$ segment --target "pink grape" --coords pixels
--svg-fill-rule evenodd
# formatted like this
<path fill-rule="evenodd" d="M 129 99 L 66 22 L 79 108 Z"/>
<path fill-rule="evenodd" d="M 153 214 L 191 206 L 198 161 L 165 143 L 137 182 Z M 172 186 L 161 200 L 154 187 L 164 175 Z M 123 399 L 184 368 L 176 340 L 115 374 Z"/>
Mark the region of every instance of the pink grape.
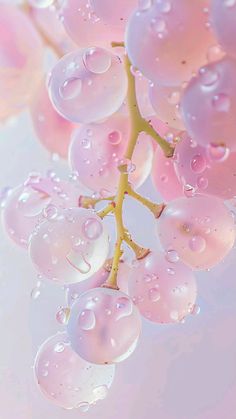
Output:
<path fill-rule="evenodd" d="M 156 84 L 170 86 L 178 86 L 183 82 L 188 80 L 193 72 L 207 61 L 207 52 L 209 47 L 215 43 L 213 36 L 207 25 L 208 14 L 203 12 L 209 7 L 209 0 L 167 0 L 159 0 L 154 2 L 148 2 L 148 6 L 135 11 L 131 17 L 127 26 L 126 37 L 126 46 L 128 54 L 133 65 L 139 69 L 146 77 Z"/>
<path fill-rule="evenodd" d="M 71 309 L 71 313 L 67 329 L 72 347 L 83 359 L 96 364 L 108 364 L 120 362 L 132 354 L 137 345 L 138 340 L 141 330 L 141 320 L 139 312 L 128 296 L 121 292 L 113 289 L 105 288 L 95 288 L 84 293 L 76 300 Z"/>
<path fill-rule="evenodd" d="M 41 77 L 43 60 L 43 51 L 41 39 L 28 17 L 16 7 L 5 4 L 0 4 L 0 37 L 1 41 L 0 50 L 0 95 L 2 99 L 0 105 L 0 120 L 3 120 L 14 114 L 20 112 L 29 102 Z"/>
<path fill-rule="evenodd" d="M 217 196 L 223 199 L 232 199 L 236 194 L 235 172 L 236 162 L 236 152 L 229 153 L 228 150 L 223 147 L 213 147 L 205 148 L 193 142 L 186 132 L 182 137 L 182 141 L 177 144 L 175 151 L 175 155 L 174 159 L 176 172 L 187 193 L 199 193 L 213 195 Z"/>
<path fill-rule="evenodd" d="M 226 53 L 235 57 L 236 59 L 236 2 L 233 0 L 212 0 L 211 4 L 210 13 L 210 18 L 212 25 L 212 27 L 220 44 L 223 48 Z"/>
<path fill-rule="evenodd" d="M 175 254 L 174 263 L 170 262 L 165 254 L 162 253 L 152 252 L 145 258 L 139 262 L 138 266 L 133 267 L 129 281 L 129 294 L 138 308 L 141 314 L 146 318 L 157 323 L 169 323 L 183 321 L 187 315 L 191 313 L 195 305 L 197 293 L 197 287 L 195 279 L 191 270 L 181 262 L 177 260 L 179 259 L 177 254 L 173 249 L 168 252 Z"/>
<path fill-rule="evenodd" d="M 124 28 L 127 23 L 128 19 L 132 12 L 138 5 L 138 0 L 120 0 L 115 4 L 109 0 L 90 0 L 93 9 L 97 17 L 107 24 L 116 26 Z"/>
<path fill-rule="evenodd" d="M 61 20 L 59 19 L 57 10 L 53 5 L 52 7 L 42 8 L 31 7 L 30 11 L 30 15 L 32 19 L 35 23 L 40 29 L 47 38 L 55 45 L 56 45 L 61 52 L 68 53 L 78 47 L 76 45 L 68 35 Z"/>
<path fill-rule="evenodd" d="M 29 248 L 30 257 L 38 272 L 47 278 L 61 284 L 73 283 L 82 281 L 89 278 L 103 266 L 108 254 L 108 235 L 100 219 L 94 211 L 81 208 L 71 208 L 60 211 L 57 216 L 43 222 L 36 228 L 31 237 Z"/>
<path fill-rule="evenodd" d="M 182 114 L 185 125 L 188 132 L 197 143 L 204 146 L 212 145 L 227 147 L 232 150 L 236 150 L 236 128 L 234 116 L 236 111 L 236 61 L 229 57 L 226 57 L 221 60 L 210 64 L 200 69 L 199 73 L 191 80 L 183 93 L 181 103 Z"/>
<path fill-rule="evenodd" d="M 64 158 L 67 158 L 69 145 L 71 140 L 71 134 L 75 127 L 75 125 L 66 120 L 59 115 L 53 107 L 49 98 L 47 88 L 46 90 L 45 80 L 43 80 L 38 89 L 31 104 L 31 108 L 30 109 L 34 128 L 37 136 L 40 141 L 45 148 L 50 152 L 55 153 Z"/>
<path fill-rule="evenodd" d="M 152 171 L 152 180 L 155 187 L 165 201 L 169 201 L 179 197 L 183 195 L 183 188 L 175 172 L 173 159 L 166 158 L 161 148 L 157 147 L 154 155 Z"/>
<path fill-rule="evenodd" d="M 55 176 L 54 178 L 44 178 L 37 174 L 31 174 L 24 184 L 17 187 L 12 191 L 6 201 L 3 212 L 3 223 L 6 231 L 11 239 L 18 245 L 25 248 L 28 247 L 29 238 L 34 228 L 39 221 L 45 217 L 49 219 L 57 216 L 57 208 L 64 208 L 72 206 L 78 206 L 79 197 L 79 193 L 75 186 L 66 181 L 62 181 Z"/>
<path fill-rule="evenodd" d="M 184 125 L 180 114 L 179 107 L 180 97 L 181 99 L 182 88 L 177 88 L 161 86 L 151 84 L 149 90 L 150 100 L 157 117 L 164 122 L 170 127 L 180 130 L 184 130 Z"/>
<path fill-rule="evenodd" d="M 110 273 L 106 262 L 103 267 L 90 278 L 84 281 L 78 283 L 72 284 L 67 287 L 66 296 L 67 305 L 70 306 L 79 298 L 81 294 L 85 292 L 94 288 L 97 288 L 101 286 L 106 282 L 108 278 Z M 126 262 L 122 262 L 119 267 L 117 279 L 117 283 L 118 287 L 123 293 L 128 294 L 128 280 L 131 270 L 130 266 Z"/>
<path fill-rule="evenodd" d="M 223 260 L 232 248 L 235 240 L 235 229 L 233 216 L 223 203 L 225 202 L 216 197 L 204 196 L 198 196 L 190 198 L 179 198 L 167 204 L 158 221 L 157 226 L 158 236 L 165 250 L 172 248 L 177 252 L 182 261 L 194 269 L 207 269 L 211 268 Z"/>
<path fill-rule="evenodd" d="M 62 5 L 60 13 L 61 19 L 70 37 L 76 42 L 79 47 L 98 46 L 100 47 L 111 48 L 111 41 L 121 41 L 123 38 L 123 29 L 117 26 L 109 25 L 98 17 L 96 15 L 89 1 L 87 0 L 67 0 Z"/>
<path fill-rule="evenodd" d="M 104 191 L 111 195 L 116 191 L 120 173 L 119 166 L 123 164 L 123 157 L 127 147 L 130 134 L 130 121 L 128 117 L 117 114 L 103 122 L 98 124 L 84 125 L 74 133 L 69 151 L 69 162 L 72 170 L 78 172 L 80 181 L 86 186 L 92 190 L 103 194 Z M 132 162 L 125 162 L 128 166 L 127 170 L 130 174 L 130 181 L 135 187 L 139 187 L 147 178 L 151 170 L 153 151 L 151 140 L 145 134 L 141 134 L 134 152 Z"/>
<path fill-rule="evenodd" d="M 119 57 L 102 48 L 92 47 L 87 49 L 77 50 L 66 55 L 60 59 L 52 70 L 49 80 L 49 92 L 50 98 L 57 111 L 64 117 L 73 122 L 89 123 L 98 121 L 108 117 L 118 110 L 125 98 L 127 90 L 127 79 L 123 65 Z"/>
<path fill-rule="evenodd" d="M 34 371 L 35 379 L 40 390 L 46 398 L 56 405 L 68 409 L 78 408 L 83 411 L 88 410 L 90 406 L 97 401 L 105 398 L 113 381 L 115 372 L 115 365 L 102 366 L 90 364 L 78 356 L 72 349 L 66 333 L 58 333 L 45 341 L 39 349 L 34 364 Z"/>

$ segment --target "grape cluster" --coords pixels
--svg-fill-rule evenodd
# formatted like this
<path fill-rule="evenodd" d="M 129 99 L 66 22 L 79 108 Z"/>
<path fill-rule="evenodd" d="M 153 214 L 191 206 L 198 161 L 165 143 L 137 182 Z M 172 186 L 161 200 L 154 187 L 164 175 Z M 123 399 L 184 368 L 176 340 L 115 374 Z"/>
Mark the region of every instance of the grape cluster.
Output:
<path fill-rule="evenodd" d="M 50 153 L 55 153 L 67 162 L 71 173 L 69 180 L 61 179 L 54 173 L 30 173 L 25 182 L 1 194 L 2 220 L 6 232 L 15 244 L 26 250 L 40 277 L 65 287 L 65 305 L 56 314 L 57 321 L 64 326 L 64 332 L 51 337 L 39 347 L 34 366 L 35 379 L 41 391 L 52 403 L 67 409 L 79 408 L 83 413 L 106 396 L 115 376 L 115 365 L 129 357 L 137 347 L 144 317 L 154 324 L 182 323 L 189 315 L 198 313 L 196 270 L 210 270 L 223 260 L 234 246 L 236 230 L 234 216 L 229 207 L 236 195 L 236 0 L 63 0 L 29 0 L 21 6 L 0 4 L 0 121 L 4 123 L 23 109 L 28 107 L 36 137 Z M 154 232 L 163 250 L 145 248 L 135 242 L 124 223 L 123 204 L 127 195 L 150 209 L 154 219 Z M 164 202 L 156 203 L 139 194 L 138 189 L 149 176 Z M 116 242 L 113 250 L 110 233 L 103 220 L 108 215 L 113 215 L 116 227 Z M 49 50 L 53 54 L 53 63 L 49 69 L 43 65 L 45 54 Z M 131 259 L 124 244 L 130 247 L 134 254 Z M 86 196 L 83 192 L 84 187 L 90 191 Z"/>

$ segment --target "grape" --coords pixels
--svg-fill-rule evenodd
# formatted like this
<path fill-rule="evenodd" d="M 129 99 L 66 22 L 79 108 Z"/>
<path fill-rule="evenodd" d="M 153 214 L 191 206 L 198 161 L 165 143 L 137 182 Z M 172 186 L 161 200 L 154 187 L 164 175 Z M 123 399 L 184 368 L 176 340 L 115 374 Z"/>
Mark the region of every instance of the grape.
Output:
<path fill-rule="evenodd" d="M 66 295 L 67 305 L 70 306 L 79 298 L 81 294 L 91 289 L 96 288 L 102 286 L 106 282 L 108 278 L 110 273 L 106 263 L 103 267 L 90 278 L 85 281 L 69 285 L 67 289 Z M 131 270 L 128 264 L 124 262 L 121 262 L 119 267 L 117 279 L 117 283 L 118 287 L 123 293 L 128 294 L 128 280 Z"/>
<path fill-rule="evenodd" d="M 235 232 L 233 216 L 230 211 L 226 208 L 223 201 L 217 197 L 203 196 L 197 196 L 190 198 L 179 198 L 169 203 L 162 213 L 158 221 L 157 228 L 158 235 L 165 250 L 172 248 L 176 251 L 183 262 L 195 269 L 207 269 L 211 268 L 221 261 L 227 255 L 234 245 L 235 237 Z"/>
<path fill-rule="evenodd" d="M 131 13 L 137 6 L 139 0 L 120 0 L 115 4 L 110 0 L 90 0 L 91 5 L 97 17 L 101 19 L 104 22 L 110 25 L 120 26 L 124 28 Z"/>
<path fill-rule="evenodd" d="M 3 212 L 3 223 L 6 231 L 11 239 L 18 245 L 25 248 L 28 247 L 29 238 L 33 230 L 37 223 L 43 216 L 49 219 L 57 216 L 57 208 L 64 208 L 78 205 L 79 193 L 75 187 L 68 182 L 62 181 L 56 177 L 52 178 L 43 178 L 38 174 L 34 174 L 32 173 L 23 185 L 16 187 L 10 194 L 6 201 Z"/>
<path fill-rule="evenodd" d="M 154 2 L 150 3 L 150 7 L 143 8 L 134 12 L 129 21 L 126 33 L 126 46 L 128 54 L 133 65 L 139 69 L 147 78 L 158 85 L 177 86 L 183 82 L 188 80 L 193 72 L 207 61 L 207 53 L 209 46 L 215 43 L 213 36 L 206 24 L 208 16 L 204 11 L 209 7 L 209 0 L 167 0 L 159 0 Z"/>
<path fill-rule="evenodd" d="M 117 290 L 105 288 L 95 288 L 84 293 L 80 297 L 73 305 L 71 310 L 71 314 L 67 328 L 72 347 L 83 359 L 96 364 L 109 364 L 119 362 L 131 355 L 136 347 L 141 330 L 141 319 L 138 311 L 128 296 Z"/>
<path fill-rule="evenodd" d="M 125 98 L 127 90 L 127 79 L 124 68 L 120 59 L 116 56 L 108 51 L 101 48 L 93 47 L 69 53 L 59 60 L 53 69 L 49 81 L 49 93 L 51 101 L 59 113 L 64 117 L 72 122 L 91 123 L 108 117 L 118 110 Z"/>
<path fill-rule="evenodd" d="M 170 259 L 175 262 L 168 261 L 168 255 L 160 253 L 152 252 L 145 258 L 139 262 L 138 266 L 133 267 L 129 281 L 129 294 L 144 317 L 156 323 L 169 323 L 182 321 L 193 309 L 195 305 L 197 293 L 197 289 L 196 282 L 191 270 L 178 260 L 178 254 L 172 249 L 168 252 Z"/>
<path fill-rule="evenodd" d="M 179 109 L 179 104 L 182 91 L 182 88 L 175 88 L 171 87 L 159 86 L 151 84 L 149 90 L 150 100 L 157 117 L 171 127 L 180 130 L 184 129 L 184 126 L 181 117 Z"/>
<path fill-rule="evenodd" d="M 175 156 L 174 160 L 175 164 L 175 170 L 187 193 L 189 191 L 190 196 L 196 192 L 205 194 L 214 195 L 224 199 L 232 199 L 236 194 L 235 172 L 236 162 L 236 152 L 229 153 L 229 151 L 223 147 L 214 147 L 212 146 L 205 148 L 193 142 L 186 132 L 182 136 L 182 140 L 177 145 L 175 151 Z"/>
<path fill-rule="evenodd" d="M 34 370 L 35 379 L 39 388 L 45 397 L 58 406 L 68 409 L 78 408 L 83 411 L 88 410 L 91 404 L 106 397 L 109 389 L 114 379 L 115 369 L 114 365 L 105 366 L 93 365 L 80 358 L 72 349 L 66 333 L 58 333 L 45 341 L 39 349 L 35 359 Z"/>
<path fill-rule="evenodd" d="M 130 134 L 130 121 L 128 117 L 117 114 L 103 122 L 98 124 L 84 125 L 74 133 L 69 152 L 69 160 L 72 170 L 78 172 L 80 181 L 91 190 L 96 191 L 103 195 L 103 191 L 111 195 L 116 191 L 120 174 L 119 167 L 123 161 L 123 156 L 127 147 Z M 141 134 L 134 152 L 132 162 L 126 162 L 129 166 L 127 170 L 130 174 L 130 181 L 135 187 L 139 187 L 147 178 L 151 170 L 153 151 L 151 140 L 145 134 Z"/>
<path fill-rule="evenodd" d="M 60 211 L 57 216 L 41 223 L 35 230 L 30 241 L 29 250 L 32 261 L 38 271 L 47 278 L 60 284 L 73 283 L 81 281 L 91 277 L 94 273 L 100 269 L 106 260 L 108 252 L 108 235 L 100 219 L 94 211 L 81 208 L 71 208 Z"/>
<path fill-rule="evenodd" d="M 234 56 L 236 59 L 236 2 L 233 0 L 212 0 L 211 4 L 210 13 L 210 18 L 212 25 L 214 31 L 220 44 L 223 48 L 227 54 Z"/>
<path fill-rule="evenodd" d="M 6 4 L 0 4 L 0 37 L 1 41 L 0 50 L 0 95 L 1 99 L 0 108 L 0 120 L 3 120 L 16 113 L 20 112 L 24 106 L 28 104 L 41 77 L 43 58 L 43 51 L 41 39 L 27 16 L 17 8 Z"/>
<path fill-rule="evenodd" d="M 58 17 L 57 11 L 55 7 L 39 8 L 30 8 L 30 15 L 32 19 L 46 37 L 63 52 L 67 53 L 77 48 L 76 44 L 72 40 L 68 35 L 61 21 Z"/>
<path fill-rule="evenodd" d="M 188 132 L 196 142 L 204 146 L 212 144 L 216 146 L 222 146 L 230 148 L 232 150 L 236 150 L 236 128 L 234 116 L 236 109 L 236 61 L 229 57 L 226 57 L 221 60 L 210 64 L 200 69 L 199 73 L 190 82 L 183 93 L 181 103 L 182 114 L 185 125 Z"/>
<path fill-rule="evenodd" d="M 169 201 L 174 199 L 183 195 L 183 189 L 181 184 L 175 172 L 173 159 L 167 158 L 165 156 L 162 149 L 159 147 L 157 147 L 154 157 L 153 161 L 152 176 L 152 180 L 155 187 L 165 201 Z"/>
<path fill-rule="evenodd" d="M 38 138 L 45 148 L 50 152 L 55 153 L 64 158 L 67 158 L 68 153 L 68 149 L 71 139 L 71 134 L 75 127 L 76 126 L 63 118 L 56 112 L 51 103 L 48 96 L 48 92 L 45 84 L 45 80 L 43 80 L 38 89 L 31 104 L 31 110 L 30 108 L 33 123 L 36 134 Z"/>
<path fill-rule="evenodd" d="M 68 0 L 63 3 L 60 13 L 61 18 L 66 30 L 71 38 L 76 42 L 79 47 L 96 46 L 111 48 L 111 41 L 121 41 L 123 38 L 123 28 L 112 25 L 109 25 L 97 17 L 89 1 L 87 0 Z"/>

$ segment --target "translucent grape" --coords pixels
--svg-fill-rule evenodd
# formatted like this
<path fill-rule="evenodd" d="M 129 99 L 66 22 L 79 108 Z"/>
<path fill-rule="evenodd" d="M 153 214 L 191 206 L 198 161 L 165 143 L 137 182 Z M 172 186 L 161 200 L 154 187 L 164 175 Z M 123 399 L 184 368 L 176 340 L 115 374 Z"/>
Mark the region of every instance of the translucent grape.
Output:
<path fill-rule="evenodd" d="M 207 53 L 209 46 L 215 43 L 213 36 L 206 24 L 208 16 L 204 11 L 209 7 L 209 0 L 203 0 L 199 2 L 198 0 L 160 0 L 150 3 L 150 7 L 135 11 L 131 17 L 127 26 L 126 37 L 126 45 L 127 51 L 133 65 L 139 69 L 148 79 L 157 84 L 171 86 L 177 86 L 191 77 L 192 72 L 207 61 Z"/>
<path fill-rule="evenodd" d="M 105 398 L 114 379 L 115 369 L 115 365 L 100 366 L 91 364 L 82 359 L 72 350 L 66 333 L 58 333 L 45 341 L 39 349 L 35 359 L 34 370 L 35 377 L 38 387 L 46 398 L 56 405 L 66 409 L 81 408 L 85 405 L 88 407 L 97 401 Z"/>
<path fill-rule="evenodd" d="M 79 47 L 86 47 L 95 45 L 102 47 L 111 48 L 111 41 L 121 41 L 123 38 L 123 28 L 116 25 L 109 25 L 98 17 L 92 7 L 90 2 L 87 0 L 67 0 L 62 5 L 60 13 L 61 18 L 66 30 L 72 39 L 76 42 Z"/>
<path fill-rule="evenodd" d="M 120 0 L 115 4 L 109 0 L 90 0 L 93 9 L 97 17 L 101 19 L 104 22 L 110 25 L 120 26 L 120 27 L 124 28 L 131 13 L 138 5 L 138 0 Z"/>
<path fill-rule="evenodd" d="M 30 242 L 29 249 L 31 259 L 37 270 L 47 278 L 60 284 L 73 283 L 85 280 L 90 277 L 101 268 L 107 258 L 108 250 L 108 236 L 106 231 L 102 224 L 101 220 L 92 210 L 88 210 L 81 208 L 72 208 L 60 211 L 55 218 L 42 222 L 32 235 Z"/>
<path fill-rule="evenodd" d="M 0 95 L 2 99 L 0 105 L 0 120 L 3 120 L 12 115 L 21 111 L 23 107 L 28 104 L 41 77 L 43 60 L 43 51 L 41 39 L 28 17 L 17 8 L 6 4 L 0 4 L 0 37 L 1 41 L 0 50 Z"/>
<path fill-rule="evenodd" d="M 151 252 L 147 257 L 140 261 L 138 265 L 133 267 L 129 281 L 129 294 L 143 316 L 152 321 L 158 323 L 169 323 L 182 321 L 191 311 L 195 305 L 197 293 L 197 287 L 195 279 L 191 270 L 181 262 L 170 263 L 162 253 Z"/>
<path fill-rule="evenodd" d="M 105 189 L 111 196 L 116 190 L 120 173 L 119 168 L 122 164 L 123 156 L 126 150 L 130 134 L 130 121 L 128 117 L 117 114 L 108 119 L 104 123 L 84 125 L 74 133 L 69 152 L 69 162 L 72 170 L 78 172 L 80 181 L 86 186 L 92 190 L 100 193 Z M 132 162 L 128 162 L 131 170 L 128 169 L 130 182 L 136 187 L 140 186 L 147 178 L 151 170 L 153 151 L 151 140 L 145 134 L 141 134 L 134 152 Z M 124 164 L 125 168 L 128 165 Z"/>
<path fill-rule="evenodd" d="M 91 123 L 108 117 L 118 110 L 125 98 L 127 89 L 127 80 L 124 68 L 120 59 L 116 56 L 108 51 L 101 48 L 92 47 L 85 49 L 76 51 L 68 54 L 59 60 L 53 69 L 49 81 L 49 92 L 52 103 L 60 114 L 72 122 Z"/>
<path fill-rule="evenodd" d="M 156 113 L 156 116 L 170 127 L 180 130 L 183 130 L 184 128 L 179 109 L 179 104 L 182 92 L 182 88 L 175 88 L 171 87 L 159 86 L 151 84 L 149 90 L 149 92 L 151 103 Z"/>
<path fill-rule="evenodd" d="M 141 319 L 138 311 L 128 296 L 119 291 L 106 288 L 96 288 L 82 294 L 78 300 L 72 306 L 70 319 L 67 328 L 72 347 L 82 358 L 96 364 L 109 364 L 119 362 L 130 356 L 136 347 L 141 330 Z"/>
<path fill-rule="evenodd" d="M 223 199 L 232 199 L 236 194 L 235 172 L 236 162 L 236 153 L 234 152 L 228 153 L 228 150 L 223 147 L 213 147 L 205 148 L 193 142 L 189 136 L 186 133 L 182 135 L 182 140 L 176 146 L 174 159 L 176 172 L 184 187 L 188 185 L 197 193 L 201 193 L 218 196 Z M 205 179 L 205 182 L 201 180 L 199 179 Z"/>
<path fill-rule="evenodd" d="M 44 217 L 50 219 L 57 216 L 57 208 L 64 208 L 72 206 L 78 206 L 79 193 L 75 187 L 71 184 L 69 182 L 61 181 L 57 178 L 44 178 L 39 175 L 31 174 L 24 184 L 17 187 L 11 192 L 6 201 L 3 212 L 3 223 L 6 231 L 11 239 L 20 246 L 26 248 L 28 247 L 29 238 L 36 224 Z"/>
<path fill-rule="evenodd" d="M 53 153 L 55 153 L 64 158 L 67 158 L 68 153 L 68 149 L 71 139 L 71 135 L 75 125 L 71 123 L 63 118 L 57 113 L 53 107 L 49 98 L 47 88 L 46 90 L 45 80 L 43 80 L 38 89 L 31 104 L 31 114 L 34 127 L 37 136 L 40 141 L 47 150 Z"/>
<path fill-rule="evenodd" d="M 194 269 L 207 269 L 211 268 L 221 261 L 229 252 L 234 245 L 235 237 L 234 219 L 231 213 L 226 207 L 221 199 L 211 196 L 198 196 L 190 198 L 180 198 L 167 204 L 158 221 L 157 226 L 157 232 L 164 249 L 172 248 L 176 250 L 182 261 Z"/>
<path fill-rule="evenodd" d="M 167 158 L 165 156 L 162 149 L 159 147 L 157 147 L 154 157 L 153 161 L 152 174 L 152 180 L 155 187 L 165 201 L 169 201 L 183 195 L 183 189 L 181 184 L 175 172 L 173 159 Z"/>
<path fill-rule="evenodd" d="M 182 96 L 181 105 L 183 119 L 187 130 L 196 142 L 204 146 L 211 145 L 227 147 L 232 150 L 236 150 L 236 128 L 234 116 L 236 109 L 236 61 L 228 57 L 226 57 L 221 60 L 210 64 L 205 67 L 201 68 L 197 76 L 192 79 L 186 88 Z"/>
<path fill-rule="evenodd" d="M 212 0 L 211 4 L 210 13 L 210 18 L 212 25 L 214 31 L 220 44 L 223 48 L 227 54 L 234 56 L 236 59 L 236 2 L 233 0 L 229 1 L 225 0 L 224 1 L 220 0 Z"/>
<path fill-rule="evenodd" d="M 81 294 L 85 292 L 94 288 L 97 288 L 105 284 L 109 276 L 111 267 L 110 265 L 109 267 L 107 262 L 103 267 L 90 278 L 85 281 L 69 285 L 67 288 L 66 297 L 67 305 L 70 306 L 79 298 Z M 118 287 L 123 293 L 128 294 L 128 280 L 131 270 L 128 264 L 124 262 L 121 262 L 119 268 L 118 272 L 117 281 Z"/>

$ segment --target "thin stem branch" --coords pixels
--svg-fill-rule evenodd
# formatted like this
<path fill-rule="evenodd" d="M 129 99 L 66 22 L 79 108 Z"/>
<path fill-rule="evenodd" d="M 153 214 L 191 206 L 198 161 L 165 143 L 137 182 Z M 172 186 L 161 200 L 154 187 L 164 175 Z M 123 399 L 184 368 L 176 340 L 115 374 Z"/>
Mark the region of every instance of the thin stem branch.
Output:
<path fill-rule="evenodd" d="M 113 202 L 111 203 L 102 210 L 97 212 L 97 214 L 102 220 L 105 217 L 109 214 L 115 211 L 116 204 L 117 203 Z"/>

